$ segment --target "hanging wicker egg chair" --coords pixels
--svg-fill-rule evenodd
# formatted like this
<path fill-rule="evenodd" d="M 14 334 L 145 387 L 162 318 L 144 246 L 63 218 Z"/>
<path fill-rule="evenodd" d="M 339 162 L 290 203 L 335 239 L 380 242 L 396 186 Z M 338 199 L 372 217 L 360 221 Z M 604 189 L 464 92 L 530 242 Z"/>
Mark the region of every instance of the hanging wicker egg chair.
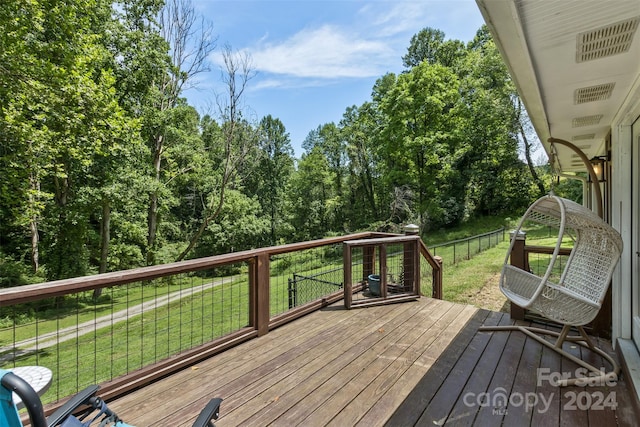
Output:
<path fill-rule="evenodd" d="M 560 333 L 545 329 L 523 326 L 485 327 L 481 330 L 519 330 L 592 372 L 589 381 L 606 381 L 618 376 L 619 367 L 610 356 L 595 346 L 584 331 L 583 326 L 593 321 L 600 309 L 609 286 L 613 272 L 622 252 L 622 240 L 620 234 L 589 209 L 575 202 L 552 195 L 546 195 L 532 204 L 521 219 L 515 232 L 514 237 L 541 228 L 556 238 L 547 266 L 535 271 L 525 271 L 508 263 L 517 240 L 513 238 L 503 266 L 500 282 L 500 289 L 511 302 L 545 318 L 563 325 Z M 609 361 L 613 368 L 609 372 L 585 362 L 562 349 L 563 341 L 570 341 L 590 349 Z M 562 381 L 561 385 L 581 384 L 581 378 Z M 543 339 L 543 334 L 558 337 L 555 343 Z M 568 257 L 561 254 L 562 247 L 571 249 Z M 568 335 L 572 327 L 578 330 L 579 336 Z"/>

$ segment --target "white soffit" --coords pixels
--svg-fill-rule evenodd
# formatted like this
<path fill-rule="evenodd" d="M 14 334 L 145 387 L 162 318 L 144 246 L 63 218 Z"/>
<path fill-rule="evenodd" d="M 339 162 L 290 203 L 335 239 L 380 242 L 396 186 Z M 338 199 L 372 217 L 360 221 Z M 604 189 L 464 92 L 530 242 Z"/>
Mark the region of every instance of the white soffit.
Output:
<path fill-rule="evenodd" d="M 507 63 L 539 136 L 549 152 L 546 141 L 549 136 L 579 143 L 587 157 L 605 154 L 604 144 L 614 118 L 623 107 L 635 82 L 640 78 L 640 0 L 476 0 Z M 571 158 L 572 150 L 558 147 L 558 158 L 564 171 L 580 170 L 584 168 Z"/>

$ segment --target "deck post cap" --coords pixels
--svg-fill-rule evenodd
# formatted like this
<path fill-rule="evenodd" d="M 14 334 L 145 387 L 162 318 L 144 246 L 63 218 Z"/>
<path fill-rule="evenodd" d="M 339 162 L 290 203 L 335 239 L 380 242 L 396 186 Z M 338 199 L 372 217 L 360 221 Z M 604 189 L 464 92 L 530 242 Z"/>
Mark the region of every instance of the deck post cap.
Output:
<path fill-rule="evenodd" d="M 414 224 L 408 224 L 404 226 L 404 230 L 405 234 L 410 235 L 414 235 L 419 233 L 419 226 L 418 226 Z"/>

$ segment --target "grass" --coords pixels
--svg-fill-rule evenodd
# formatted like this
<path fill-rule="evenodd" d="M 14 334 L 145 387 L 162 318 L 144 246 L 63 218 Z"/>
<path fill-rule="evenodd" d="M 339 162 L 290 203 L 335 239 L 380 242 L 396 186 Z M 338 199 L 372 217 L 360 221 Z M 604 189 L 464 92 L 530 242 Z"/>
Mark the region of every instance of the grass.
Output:
<path fill-rule="evenodd" d="M 429 246 L 452 241 L 462 239 L 498 229 L 504 227 L 507 229 L 516 227 L 517 219 L 498 217 L 483 217 L 485 218 L 472 219 L 457 227 L 450 229 L 431 230 L 423 234 L 422 239 Z"/>
<path fill-rule="evenodd" d="M 443 299 L 457 303 L 470 304 L 483 308 L 496 310 L 495 299 L 503 299 L 498 287 L 498 281 L 509 245 L 509 241 L 507 240 L 494 247 L 477 254 L 469 260 L 459 262 L 454 265 L 446 265 L 443 271 Z M 529 227 L 527 229 L 527 245 L 554 247 L 557 241 L 557 231 L 552 228 L 541 226 Z M 545 274 L 551 255 L 538 255 L 530 254 L 530 267 L 538 274 Z M 565 235 L 561 247 L 573 247 L 573 241 L 569 236 Z M 555 272 L 556 276 L 552 275 L 552 280 L 561 273 L 564 257 L 561 256 L 556 264 L 560 271 Z"/>
<path fill-rule="evenodd" d="M 447 266 L 443 271 L 443 299 L 454 302 L 460 303 L 477 305 L 477 299 L 473 299 L 471 295 L 477 295 L 480 290 L 494 277 L 501 272 L 509 242 L 503 242 L 492 248 L 478 254 L 469 260 L 463 261 L 451 266 Z"/>

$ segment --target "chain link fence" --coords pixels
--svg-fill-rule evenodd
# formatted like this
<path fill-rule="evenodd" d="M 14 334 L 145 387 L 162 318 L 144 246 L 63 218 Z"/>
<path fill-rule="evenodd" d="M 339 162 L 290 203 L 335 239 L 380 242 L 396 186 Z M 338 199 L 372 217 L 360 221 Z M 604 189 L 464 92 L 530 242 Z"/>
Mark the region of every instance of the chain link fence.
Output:
<path fill-rule="evenodd" d="M 453 265 L 464 260 L 468 260 L 475 255 L 483 251 L 491 248 L 504 241 L 506 237 L 506 232 L 504 227 L 493 231 L 463 239 L 448 242 L 428 247 L 433 255 L 442 257 L 444 265 Z"/>

